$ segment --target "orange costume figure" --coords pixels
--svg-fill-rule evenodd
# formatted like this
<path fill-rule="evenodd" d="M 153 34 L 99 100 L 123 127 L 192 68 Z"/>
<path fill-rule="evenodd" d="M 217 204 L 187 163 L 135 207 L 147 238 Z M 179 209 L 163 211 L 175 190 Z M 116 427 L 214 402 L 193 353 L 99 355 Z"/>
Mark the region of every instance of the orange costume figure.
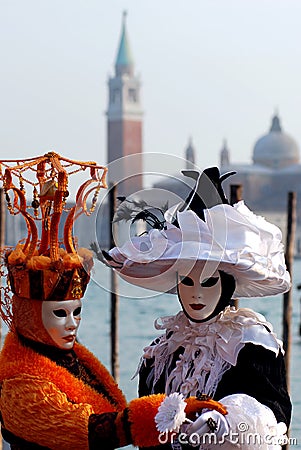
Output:
<path fill-rule="evenodd" d="M 112 449 L 130 444 L 142 447 L 158 446 L 159 428 L 156 418 L 166 396 L 161 394 L 135 399 L 128 403 L 109 372 L 86 348 L 75 341 L 81 317 L 82 298 L 90 278 L 93 261 L 92 254 L 88 249 L 78 248 L 72 233 L 73 223 L 80 214 L 90 215 L 95 208 L 99 190 L 106 187 L 105 178 L 107 169 L 92 162 L 71 161 L 52 152 L 40 157 L 19 161 L 1 161 L 1 176 L 8 209 L 11 214 L 22 214 L 28 230 L 27 237 L 14 248 L 2 253 L 7 271 L 7 284 L 2 287 L 1 315 L 10 328 L 0 355 L 0 413 L 2 434 L 13 450 L 47 449 L 68 450 L 81 449 Z M 64 227 L 63 239 L 59 241 L 59 226 L 68 196 L 68 175 L 82 170 L 89 171 L 90 176 L 78 189 L 75 206 L 69 210 Z M 216 408 L 223 414 L 227 413 L 218 402 L 191 397 L 185 401 L 185 416 L 195 417 L 194 413 L 205 407 Z M 27 206 L 25 185 L 32 186 L 33 198 L 31 205 Z M 41 238 L 38 230 L 37 221 L 41 222 Z M 92 199 L 88 209 L 88 199 L 91 195 Z M 183 421 L 176 424 L 178 429 Z"/>

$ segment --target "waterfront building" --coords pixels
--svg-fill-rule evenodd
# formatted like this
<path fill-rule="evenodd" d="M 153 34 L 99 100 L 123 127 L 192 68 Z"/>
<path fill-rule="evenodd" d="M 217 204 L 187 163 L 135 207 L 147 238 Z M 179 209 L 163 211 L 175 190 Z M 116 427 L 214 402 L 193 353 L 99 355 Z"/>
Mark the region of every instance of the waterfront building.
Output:
<path fill-rule="evenodd" d="M 225 182 L 226 186 L 230 184 L 241 184 L 243 188 L 243 197 L 248 206 L 258 214 L 268 217 L 271 221 L 279 226 L 285 232 L 286 225 L 288 194 L 290 192 L 296 192 L 297 196 L 297 206 L 298 234 L 300 234 L 301 220 L 301 175 L 300 152 L 299 146 L 294 138 L 284 131 L 278 114 L 273 115 L 270 127 L 267 133 L 257 139 L 253 148 L 252 159 L 252 163 L 248 164 L 239 164 L 231 160 L 231 153 L 227 145 L 224 145 L 220 153 L 220 168 L 222 173 L 234 170 L 237 173 Z"/>
<path fill-rule="evenodd" d="M 134 67 L 134 62 L 130 46 L 126 25 L 126 14 L 124 11 L 120 40 L 115 63 L 115 74 L 108 80 L 109 98 L 107 112 L 107 162 L 109 165 L 109 170 L 108 175 L 111 182 L 118 182 L 118 193 L 121 195 L 128 195 L 141 189 L 143 184 L 142 145 L 143 119 L 143 113 L 141 103 L 141 83 L 139 77 L 135 74 Z"/>

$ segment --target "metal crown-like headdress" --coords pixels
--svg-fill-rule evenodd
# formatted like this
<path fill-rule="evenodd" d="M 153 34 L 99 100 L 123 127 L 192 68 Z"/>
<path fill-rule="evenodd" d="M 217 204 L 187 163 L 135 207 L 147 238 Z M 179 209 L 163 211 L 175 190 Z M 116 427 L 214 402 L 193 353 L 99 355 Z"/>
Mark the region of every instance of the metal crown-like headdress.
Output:
<path fill-rule="evenodd" d="M 82 298 L 89 279 L 89 275 L 93 262 L 91 251 L 84 249 L 76 249 L 75 241 L 72 232 L 74 221 L 82 214 L 90 215 L 95 208 L 99 190 L 107 187 L 105 180 L 107 169 L 92 162 L 74 161 L 63 157 L 53 152 L 49 152 L 45 155 L 29 159 L 0 161 L 1 167 L 1 177 L 7 208 L 12 215 L 21 214 L 26 222 L 27 230 L 27 237 L 19 242 L 15 248 L 6 250 L 4 257 L 8 272 L 8 280 L 10 285 L 6 289 L 6 295 L 9 290 L 20 297 L 42 300 L 61 300 Z M 76 204 L 69 209 L 66 204 L 69 195 L 68 188 L 68 178 L 72 174 L 85 170 L 89 171 L 89 177 L 79 188 L 76 195 Z M 64 226 L 63 240 L 59 241 L 59 228 L 63 211 L 68 211 Z M 33 201 L 28 205 L 26 197 L 28 187 L 32 189 Z M 88 199 L 93 195 L 89 208 Z"/>

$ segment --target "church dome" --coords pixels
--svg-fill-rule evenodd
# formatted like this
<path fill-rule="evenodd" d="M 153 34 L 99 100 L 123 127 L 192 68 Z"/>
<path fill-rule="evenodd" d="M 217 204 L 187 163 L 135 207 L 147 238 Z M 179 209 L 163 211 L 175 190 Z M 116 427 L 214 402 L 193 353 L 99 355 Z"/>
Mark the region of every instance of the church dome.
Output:
<path fill-rule="evenodd" d="M 290 136 L 282 131 L 278 115 L 275 115 L 272 119 L 272 124 L 269 133 L 259 138 L 255 144 L 253 152 L 253 163 L 275 169 L 279 169 L 300 163 L 299 148 L 295 140 Z"/>

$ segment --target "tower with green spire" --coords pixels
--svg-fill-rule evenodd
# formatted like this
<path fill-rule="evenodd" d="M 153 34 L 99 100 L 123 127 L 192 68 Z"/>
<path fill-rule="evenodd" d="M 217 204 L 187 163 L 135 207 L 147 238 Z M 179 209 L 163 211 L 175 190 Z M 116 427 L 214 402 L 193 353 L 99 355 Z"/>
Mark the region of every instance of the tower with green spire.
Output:
<path fill-rule="evenodd" d="M 108 84 L 109 88 L 109 99 L 107 113 L 107 144 L 109 169 L 109 180 L 118 184 L 118 193 L 121 195 L 128 195 L 142 189 L 142 136 L 143 114 L 140 99 L 140 79 L 134 74 L 134 63 L 131 51 L 126 25 L 126 11 L 123 15 L 121 35 L 115 63 L 115 71 L 114 76 L 109 78 Z"/>
<path fill-rule="evenodd" d="M 116 58 L 115 67 L 115 72 L 117 76 L 121 76 L 125 74 L 130 75 L 128 76 L 133 76 L 134 63 L 130 47 L 126 25 L 126 11 L 123 14 L 123 19 L 121 36 L 119 46 L 118 53 Z"/>

